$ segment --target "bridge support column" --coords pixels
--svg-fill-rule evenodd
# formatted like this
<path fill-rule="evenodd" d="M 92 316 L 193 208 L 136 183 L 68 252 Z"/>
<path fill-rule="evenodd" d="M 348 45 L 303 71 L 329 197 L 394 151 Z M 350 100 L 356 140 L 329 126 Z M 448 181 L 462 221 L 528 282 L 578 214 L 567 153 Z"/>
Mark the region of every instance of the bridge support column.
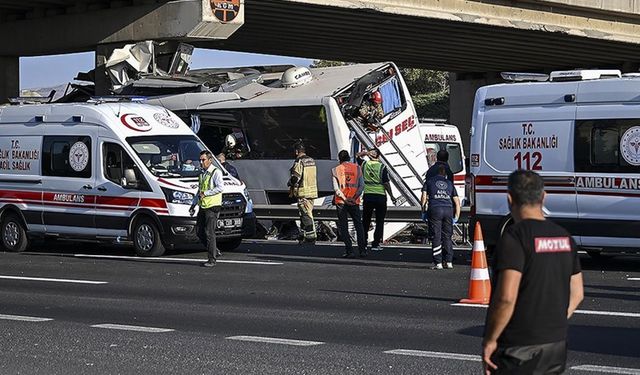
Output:
<path fill-rule="evenodd" d="M 20 92 L 19 83 L 19 57 L 15 56 L 0 56 L 0 104 L 7 103 L 9 98 L 19 96 Z"/>
<path fill-rule="evenodd" d="M 487 73 L 453 73 L 449 74 L 450 96 L 449 116 L 450 122 L 458 127 L 462 138 L 465 154 L 469 157 L 470 139 L 470 131 L 473 113 L 473 108 L 476 90 L 483 86 L 502 82 L 499 73 L 491 72 Z"/>

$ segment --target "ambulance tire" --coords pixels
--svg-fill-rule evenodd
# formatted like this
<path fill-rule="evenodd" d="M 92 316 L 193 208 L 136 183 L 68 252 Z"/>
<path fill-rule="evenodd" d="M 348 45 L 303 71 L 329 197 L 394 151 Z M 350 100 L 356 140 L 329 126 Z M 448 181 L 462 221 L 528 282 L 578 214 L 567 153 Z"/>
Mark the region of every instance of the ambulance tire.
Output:
<path fill-rule="evenodd" d="M 165 248 L 162 242 L 161 236 L 157 226 L 151 219 L 144 217 L 136 220 L 131 238 L 132 238 L 135 251 L 138 256 L 145 257 L 152 257 L 164 255 Z"/>
<path fill-rule="evenodd" d="M 22 252 L 28 248 L 29 244 L 29 239 L 27 235 L 25 227 L 21 219 L 14 213 L 10 212 L 5 214 L 2 222 L 1 231 L 2 245 L 5 250 L 12 252 Z"/>
<path fill-rule="evenodd" d="M 240 238 L 236 238 L 228 240 L 220 241 L 217 244 L 218 249 L 225 252 L 232 251 L 236 249 L 241 245 L 242 239 Z"/>

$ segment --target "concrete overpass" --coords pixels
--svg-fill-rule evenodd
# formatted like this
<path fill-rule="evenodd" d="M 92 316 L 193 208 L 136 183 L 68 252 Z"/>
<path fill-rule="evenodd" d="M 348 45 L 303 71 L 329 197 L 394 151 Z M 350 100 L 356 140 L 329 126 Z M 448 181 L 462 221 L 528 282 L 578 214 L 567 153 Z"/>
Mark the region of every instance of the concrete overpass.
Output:
<path fill-rule="evenodd" d="M 200 12 L 209 5 L 209 0 L 164 1 L 160 0 L 36 0 L 0 0 L 0 101 L 18 94 L 18 57 L 96 50 L 96 64 L 100 65 L 113 48 L 134 40 L 184 40 L 198 47 L 358 62 L 393 60 L 401 66 L 427 68 L 452 72 L 452 121 L 463 125 L 470 121 L 470 101 L 475 87 L 497 80 L 496 72 L 507 70 L 534 71 L 580 67 L 617 67 L 627 71 L 637 71 L 640 54 L 640 0 L 333 0 L 235 0 L 242 4 L 239 16 L 245 23 L 239 29 L 226 25 L 211 27 L 207 36 L 193 32 L 202 20 Z"/>

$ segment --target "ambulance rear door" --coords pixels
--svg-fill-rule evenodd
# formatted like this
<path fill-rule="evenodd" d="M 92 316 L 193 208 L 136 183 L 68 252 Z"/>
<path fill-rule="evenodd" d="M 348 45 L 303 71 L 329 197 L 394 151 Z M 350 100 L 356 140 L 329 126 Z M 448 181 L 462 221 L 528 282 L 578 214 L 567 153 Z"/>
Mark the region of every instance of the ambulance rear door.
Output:
<path fill-rule="evenodd" d="M 95 226 L 95 204 L 96 142 L 88 128 L 77 126 L 67 129 L 52 123 L 46 131 L 43 141 L 42 169 L 43 181 L 43 219 L 47 233 L 66 234 L 76 237 L 94 238 L 97 233 Z"/>
<path fill-rule="evenodd" d="M 481 159 L 485 161 L 481 179 L 487 186 L 483 189 L 477 188 L 476 192 L 484 196 L 478 199 L 478 211 L 491 211 L 495 214 L 509 212 L 506 196 L 507 177 L 513 171 L 519 169 L 533 170 L 543 176 L 547 195 L 544 204 L 544 214 L 560 223 L 575 221 L 577 213 L 573 167 L 573 127 L 576 110 L 575 103 L 567 101 L 569 95 L 575 95 L 577 83 L 540 83 L 534 84 L 500 85 L 496 90 L 487 90 L 488 99 L 494 104 L 485 106 L 483 143 Z"/>
<path fill-rule="evenodd" d="M 640 90 L 640 79 L 612 79 L 608 80 L 590 81 L 581 83 L 578 95 L 578 108 L 576 121 L 575 156 L 578 215 L 580 222 L 575 229 L 580 236 L 581 244 L 587 247 L 621 247 L 640 248 L 640 102 L 637 95 Z"/>

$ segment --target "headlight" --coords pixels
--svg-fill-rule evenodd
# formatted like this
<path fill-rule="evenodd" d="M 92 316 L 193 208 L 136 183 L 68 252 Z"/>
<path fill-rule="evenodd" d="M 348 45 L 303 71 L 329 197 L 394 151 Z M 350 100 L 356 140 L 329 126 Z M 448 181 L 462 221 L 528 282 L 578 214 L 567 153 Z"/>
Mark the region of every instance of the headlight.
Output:
<path fill-rule="evenodd" d="M 245 188 L 243 193 L 246 199 L 247 203 L 245 209 L 245 213 L 252 213 L 253 211 L 253 203 L 249 193 L 248 189 Z"/>
<path fill-rule="evenodd" d="M 194 195 L 190 193 L 163 188 L 162 188 L 168 203 L 190 205 L 193 201 Z"/>

